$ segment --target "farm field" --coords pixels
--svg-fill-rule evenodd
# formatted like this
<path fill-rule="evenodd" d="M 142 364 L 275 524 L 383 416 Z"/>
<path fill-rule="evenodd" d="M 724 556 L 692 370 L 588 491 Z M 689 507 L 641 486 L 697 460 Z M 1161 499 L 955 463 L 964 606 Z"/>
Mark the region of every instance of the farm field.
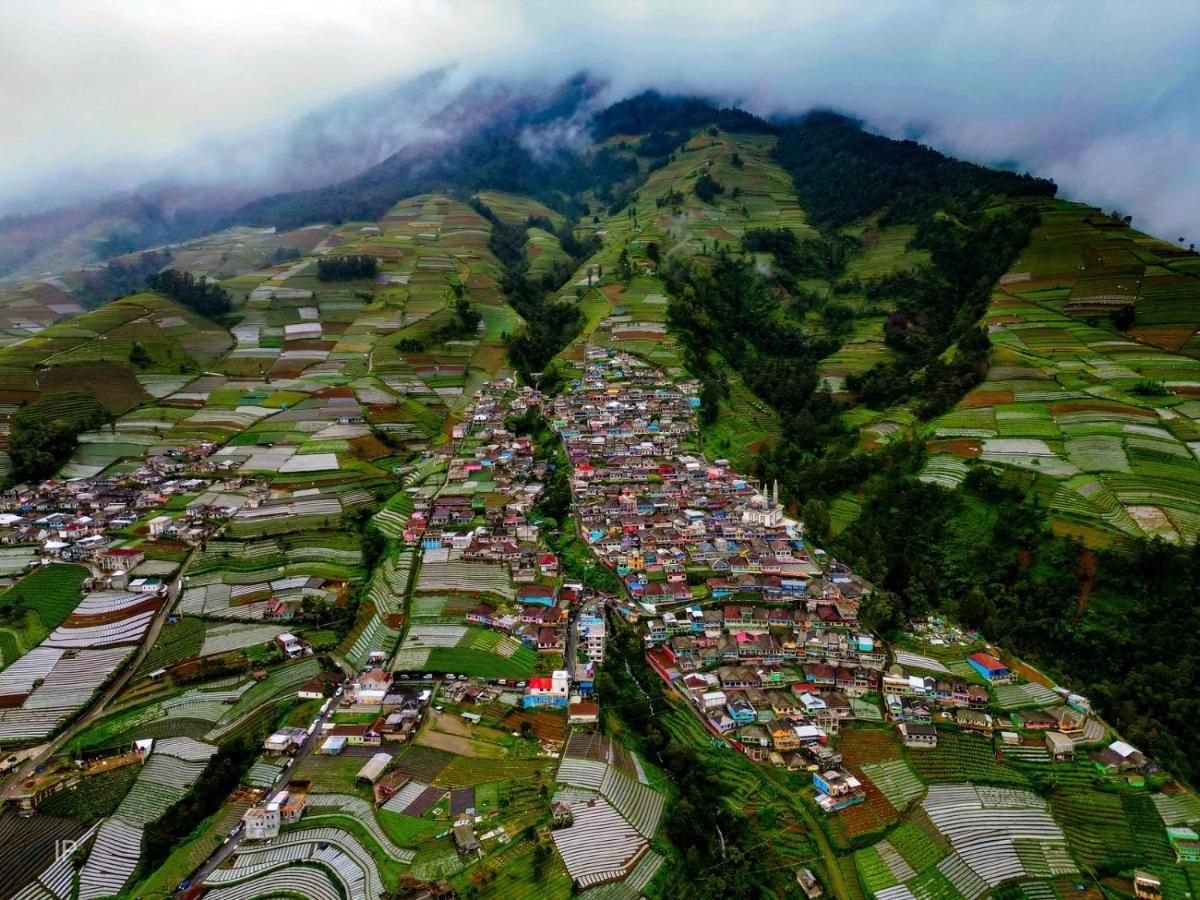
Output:
<path fill-rule="evenodd" d="M 4 654 L 0 667 L 11 665 L 20 656 L 37 646 L 70 615 L 80 601 L 82 584 L 88 573 L 83 567 L 69 564 L 53 564 L 36 570 L 0 595 L 0 622 L 4 622 L 2 634 L 9 636 L 0 647 Z"/>
<path fill-rule="evenodd" d="M 1046 200 L 1030 243 L 994 292 L 985 320 L 992 331 L 991 368 L 985 381 L 965 396 L 957 407 L 929 424 L 925 436 L 936 443 L 922 478 L 950 488 L 960 483 L 972 459 L 1031 472 L 1049 483 L 1050 512 L 1057 529 L 1094 545 L 1119 544 L 1124 538 L 1145 536 L 1192 543 L 1200 536 L 1200 508 L 1194 489 L 1198 471 L 1194 445 L 1199 411 L 1193 397 L 1200 389 L 1195 310 L 1200 303 L 1200 277 L 1177 266 L 1177 249 L 1126 227 L 1113 228 L 1114 220 L 1093 207 Z M 1115 309 L 1132 309 L 1133 325 L 1121 331 L 1110 321 Z"/>
<path fill-rule="evenodd" d="M 162 612 L 171 614 L 123 690 L 63 748 L 79 756 L 155 740 L 148 762 L 49 798 L 7 876 L 38 877 L 51 836 L 98 828 L 69 896 L 166 895 L 227 835 L 257 791 L 290 782 L 310 793 L 307 814 L 270 844 L 246 845 L 202 886 L 214 897 L 377 897 L 445 878 L 463 897 L 663 899 L 662 876 L 695 864 L 671 843 L 688 828 L 674 806 L 692 785 L 668 778 L 677 761 L 657 743 L 666 734 L 725 800 L 695 817 L 709 827 L 726 815 L 786 872 L 812 866 L 832 895 L 935 898 L 1063 894 L 1096 870 L 1119 892 L 1134 867 L 1162 873 L 1172 893 L 1196 887 L 1197 877 L 1175 869 L 1164 828 L 1195 821 L 1194 798 L 1100 775 L 1087 759 L 1053 766 L 1032 730 L 1018 747 L 939 723 L 936 749 L 904 748 L 873 692 L 856 698 L 830 745 L 863 785 L 866 800 L 827 816 L 818 809 L 804 756 L 757 764 L 705 728 L 671 689 L 651 732 L 609 707 L 612 669 L 595 680 L 600 724 L 573 726 L 540 676 L 567 666 L 548 603 L 566 609 L 600 573 L 574 526 L 591 521 L 571 480 L 593 478 L 562 464 L 560 437 L 535 418 L 599 372 L 646 373 L 653 390 L 699 403 L 700 429 L 684 423 L 673 462 L 700 452 L 746 473 L 729 492 L 741 492 L 783 457 L 769 452 L 805 418 L 780 414 L 716 351 L 699 360 L 677 330 L 672 258 L 705 266 L 727 249 L 773 271 L 780 259 L 742 246 L 751 231 L 782 228 L 803 242 L 819 236 L 776 154 L 777 136 L 701 129 L 651 163 L 614 135 L 609 163 L 631 175 L 597 193 L 527 196 L 486 189 L 398 197 L 378 219 L 340 217 L 289 232 L 239 227 L 178 246 L 177 264 L 221 280 L 233 307 L 213 322 L 158 294 L 140 293 L 55 323 L 50 291 L 22 290 L 34 326 L 13 343 L 0 334 L 0 474 L 15 413 L 87 426 L 57 479 L 129 480 L 129 496 L 112 498 L 111 553 L 90 561 L 96 575 L 147 593 L 132 601 L 105 593 L 76 615 L 85 567 L 41 566 L 0 596 L 0 670 L 36 702 L 0 712 L 0 739 L 28 745 L 24 713 L 99 686 L 135 652 L 121 610 L 139 606 L 130 634 Z M 994 343 L 985 379 L 953 408 L 922 424 L 916 403 L 869 409 L 850 393 L 858 375 L 897 358 L 895 330 L 909 312 L 879 286 L 929 263 L 916 227 L 879 212 L 840 228 L 845 260 L 772 295 L 817 338 L 837 335 L 841 348 L 812 355 L 833 411 L 832 431 L 847 454 L 925 441 L 922 481 L 955 490 L 978 465 L 1018 471 L 1063 531 L 1098 546 L 1149 535 L 1189 543 L 1200 537 L 1200 336 L 1195 327 L 1200 273 L 1166 247 L 1083 206 L 1047 200 L 1033 241 L 994 292 L 984 320 Z M 246 761 L 239 792 L 191 826 L 158 872 L 140 871 L 142 832 L 195 782 L 216 749 L 312 722 L 326 700 L 297 698 L 301 686 L 337 668 L 351 680 L 326 723 L 352 737 L 291 767 L 277 754 Z M 964 655 L 984 643 L 974 636 L 880 648 L 908 670 L 981 682 Z M 802 588 L 827 628 L 852 641 L 869 619 L 841 578 L 815 568 Z M 514 272 L 527 274 L 553 314 L 579 312 L 583 332 L 540 358 L 520 341 L 545 337 L 541 311 L 512 290 Z M 853 549 L 869 487 L 828 473 L 830 531 Z M 671 465 L 638 474 L 645 487 L 608 493 L 670 528 Z M 995 686 L 989 712 L 1007 718 L 1062 702 L 1058 694 L 1034 682 Z M 793 543 L 817 559 L 819 532 L 793 530 L 782 547 L 713 545 L 760 561 Z M 676 584 L 669 557 L 629 555 L 613 568 Z M 699 467 L 687 518 L 699 530 L 715 503 Z M 694 602 L 708 604 L 727 587 L 687 566 Z M 23 572 L 39 543 L 0 552 L 0 577 Z M 469 816 L 481 853 L 459 853 L 450 829 Z M 360 693 L 377 671 L 397 674 L 383 704 Z M 378 792 L 358 774 L 377 751 L 390 755 Z M 587 535 L 603 548 L 634 541 L 635 524 Z M 538 390 L 511 390 L 536 359 Z M 1110 314 L 1129 305 L 1133 325 L 1118 329 Z M 774 727 L 777 714 L 756 702 L 758 723 Z M 815 639 L 808 661 L 838 656 Z M 111 564 L 144 553 L 123 577 Z M 702 391 L 687 368 L 710 366 Z M 705 175 L 723 186 L 704 199 Z M 584 417 L 608 415 L 602 399 Z"/>

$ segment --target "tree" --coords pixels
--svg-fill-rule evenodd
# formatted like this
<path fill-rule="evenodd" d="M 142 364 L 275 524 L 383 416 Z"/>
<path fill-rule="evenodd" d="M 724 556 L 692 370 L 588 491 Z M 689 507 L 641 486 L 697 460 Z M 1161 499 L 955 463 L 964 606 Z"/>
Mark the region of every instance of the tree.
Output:
<path fill-rule="evenodd" d="M 697 179 L 693 189 L 696 196 L 706 203 L 710 203 L 719 195 L 723 194 L 725 190 L 723 185 L 718 181 L 709 173 L 706 172 Z"/>
<path fill-rule="evenodd" d="M 898 631 L 903 623 L 903 608 L 900 598 L 894 593 L 884 590 L 878 590 L 867 595 L 860 602 L 860 613 L 864 621 L 877 633 L 885 637 L 891 636 Z"/>
<path fill-rule="evenodd" d="M 814 498 L 807 501 L 802 508 L 801 516 L 807 534 L 811 535 L 814 540 L 821 541 L 828 535 L 831 524 L 829 509 L 825 502 L 819 499 Z"/>
<path fill-rule="evenodd" d="M 550 860 L 552 853 L 547 843 L 543 842 L 539 842 L 533 849 L 531 861 L 534 879 L 536 881 L 542 881 L 546 874 L 546 867 Z"/>
<path fill-rule="evenodd" d="M 996 614 L 996 605 L 980 588 L 972 588 L 960 602 L 959 607 L 959 616 L 964 624 L 976 629 L 980 628 Z"/>
<path fill-rule="evenodd" d="M 144 368 L 152 363 L 152 359 L 144 346 L 135 340 L 131 346 L 128 359 L 131 364 L 138 368 Z"/>
<path fill-rule="evenodd" d="M 1131 303 L 1116 309 L 1111 316 L 1111 320 L 1114 326 L 1122 331 L 1127 331 L 1135 324 L 1136 312 L 1134 305 Z"/>
<path fill-rule="evenodd" d="M 227 313 L 232 307 L 231 295 L 224 288 L 202 276 L 198 279 L 191 273 L 172 269 L 168 269 L 147 278 L 147 285 L 153 290 L 179 302 L 203 316 L 214 317 Z"/>
<path fill-rule="evenodd" d="M 378 271 L 378 261 L 373 257 L 365 255 L 345 255 L 324 257 L 318 260 L 317 273 L 318 280 L 323 282 L 375 278 Z"/>

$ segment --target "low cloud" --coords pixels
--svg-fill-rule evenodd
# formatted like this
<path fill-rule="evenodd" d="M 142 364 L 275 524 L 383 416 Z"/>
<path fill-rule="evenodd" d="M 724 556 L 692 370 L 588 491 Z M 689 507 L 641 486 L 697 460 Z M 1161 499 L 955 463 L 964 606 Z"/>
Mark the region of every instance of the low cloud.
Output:
<path fill-rule="evenodd" d="M 1200 76 L 1200 4 L 1163 0 L 1152 5 L 1123 2 L 959 3 L 724 2 L 650 3 L 643 0 L 498 2 L 431 0 L 325 3 L 199 0 L 166 4 L 90 0 L 49 5 L 0 5 L 0 105 L 6 110 L 5 139 L 0 145 L 0 210 L 21 196 L 66 199 L 75 191 L 130 186 L 153 172 L 198 165 L 194 149 L 206 138 L 239 148 L 235 175 L 255 172 L 274 161 L 272 141 L 304 114 L 348 92 L 375 85 L 377 90 L 437 67 L 454 66 L 455 75 L 554 81 L 582 69 L 609 80 L 611 99 L 648 87 L 711 94 L 767 115 L 829 106 L 858 115 L 872 128 L 895 137 L 913 135 L 945 151 L 988 164 L 1008 163 L 1056 179 L 1066 195 L 1130 213 L 1140 226 L 1166 237 L 1196 239 L 1200 184 L 1194 162 L 1200 149 L 1200 106 L 1194 99 Z M 423 119 L 394 108 L 376 121 L 362 163 L 419 131 Z M 579 140 L 581 131 L 573 125 L 525 136 L 537 149 Z M 331 146 L 359 127 L 329 119 Z"/>

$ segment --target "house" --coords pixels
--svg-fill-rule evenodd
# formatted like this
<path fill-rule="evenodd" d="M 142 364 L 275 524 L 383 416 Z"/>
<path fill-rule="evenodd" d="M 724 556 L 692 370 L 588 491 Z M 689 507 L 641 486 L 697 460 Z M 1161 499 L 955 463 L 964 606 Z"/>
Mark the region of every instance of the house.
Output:
<path fill-rule="evenodd" d="M 1043 736 L 1046 747 L 1053 762 L 1062 762 L 1073 761 L 1075 757 L 1075 744 L 1068 736 L 1057 731 L 1046 731 Z"/>
<path fill-rule="evenodd" d="M 904 722 L 898 726 L 898 730 L 906 747 L 915 749 L 928 748 L 935 748 L 937 744 L 937 731 L 933 725 L 917 724 Z"/>
<path fill-rule="evenodd" d="M 284 632 L 277 635 L 275 638 L 276 643 L 286 656 L 293 658 L 304 654 L 308 645 L 294 634 L 288 632 Z"/>
<path fill-rule="evenodd" d="M 136 549 L 115 549 L 102 551 L 99 556 L 100 567 L 104 572 L 131 571 L 143 562 L 145 558 L 144 552 Z"/>
<path fill-rule="evenodd" d="M 538 630 L 536 649 L 538 653 L 561 654 L 566 650 L 565 636 L 560 629 L 550 627 L 543 627 Z"/>
<path fill-rule="evenodd" d="M 323 672 L 307 682 L 298 689 L 298 698 L 303 699 L 322 699 L 332 692 L 343 679 L 342 673 L 329 671 Z"/>
<path fill-rule="evenodd" d="M 263 618 L 270 621 L 291 621 L 295 616 L 296 610 L 293 604 L 275 597 L 273 597 L 267 601 L 264 609 Z"/>
<path fill-rule="evenodd" d="M 453 826 L 453 837 L 459 854 L 477 854 L 480 848 L 474 830 L 469 822 L 462 822 Z"/>
<path fill-rule="evenodd" d="M 384 717 L 379 717 L 375 723 L 365 724 L 335 725 L 330 732 L 331 737 L 342 737 L 349 746 L 378 746 L 381 741 L 382 731 L 385 721 Z"/>
<path fill-rule="evenodd" d="M 1136 900 L 1162 900 L 1163 895 L 1161 878 L 1141 870 L 1136 870 L 1134 876 L 1133 885 Z"/>
<path fill-rule="evenodd" d="M 546 606 L 554 606 L 557 598 L 556 589 L 552 586 L 533 584 L 528 584 L 519 586 L 516 593 L 516 599 L 518 603 Z"/>
<path fill-rule="evenodd" d="M 299 821 L 307 804 L 307 794 L 285 790 L 280 792 L 274 800 L 262 806 L 249 809 L 243 814 L 244 831 L 244 840 L 266 840 L 278 836 L 281 825 L 290 825 Z"/>
<path fill-rule="evenodd" d="M 1090 754 L 1089 757 L 1099 770 L 1110 774 L 1120 772 L 1140 772 L 1151 768 L 1151 764 L 1146 756 L 1125 742 L 1120 740 L 1112 742 L 1109 746 Z"/>
<path fill-rule="evenodd" d="M 355 703 L 362 704 L 373 704 L 382 703 L 389 690 L 391 682 L 390 673 L 380 669 L 372 669 L 359 676 L 357 682 L 350 684 L 347 690 L 348 697 Z"/>
<path fill-rule="evenodd" d="M 1193 828 L 1180 826 L 1166 828 L 1168 839 L 1175 854 L 1178 863 L 1200 863 L 1200 837 Z"/>
<path fill-rule="evenodd" d="M 283 727 L 265 739 L 263 746 L 264 751 L 270 753 L 294 753 L 301 748 L 307 736 L 306 729 L 299 727 Z"/>
<path fill-rule="evenodd" d="M 977 652 L 968 656 L 966 661 L 978 672 L 991 683 L 1002 683 L 1010 680 L 1010 673 L 1006 666 L 997 659 L 985 653 Z"/>
<path fill-rule="evenodd" d="M 796 877 L 797 883 L 801 890 L 809 900 L 817 900 L 825 895 L 822 887 L 811 870 L 807 868 L 802 868 L 796 871 Z"/>
<path fill-rule="evenodd" d="M 598 722 L 599 705 L 594 702 L 580 699 L 570 704 L 568 711 L 568 725 L 594 724 Z"/>
<path fill-rule="evenodd" d="M 980 711 L 960 708 L 955 713 L 955 722 L 961 730 L 977 732 L 990 737 L 993 732 L 993 718 L 988 714 Z"/>
<path fill-rule="evenodd" d="M 770 751 L 771 741 L 769 733 L 763 726 L 752 724 L 741 729 L 738 735 L 738 741 L 744 754 L 753 761 L 760 762 L 765 761 Z"/>
<path fill-rule="evenodd" d="M 1012 712 L 1011 717 L 1015 725 L 1031 730 L 1045 730 L 1057 728 L 1059 724 L 1059 720 L 1048 712 L 1040 710 L 1022 710 Z"/>
<path fill-rule="evenodd" d="M 327 737 L 322 743 L 320 750 L 321 753 L 331 755 L 339 755 L 347 744 L 347 739 L 344 735 L 334 734 Z"/>
<path fill-rule="evenodd" d="M 581 611 L 576 622 L 579 649 L 583 651 L 590 661 L 597 663 L 603 663 L 605 651 L 606 624 L 601 607 L 596 609 Z"/>
<path fill-rule="evenodd" d="M 793 728 L 777 724 L 771 728 L 772 745 L 776 751 L 783 751 L 796 750 L 801 746 L 801 742 Z"/>
<path fill-rule="evenodd" d="M 469 623 L 484 625 L 488 626 L 492 625 L 497 611 L 489 605 L 485 604 L 481 604 L 466 613 L 465 620 Z"/>
<path fill-rule="evenodd" d="M 244 827 L 244 840 L 250 841 L 271 839 L 279 835 L 280 820 L 279 805 L 275 802 L 266 806 L 247 809 L 244 813 L 242 819 Z"/>
<path fill-rule="evenodd" d="M 734 697 L 729 699 L 726 705 L 726 711 L 737 725 L 747 725 L 755 722 L 757 718 L 757 714 L 750 702 L 743 697 Z"/>
<path fill-rule="evenodd" d="M 827 771 L 813 773 L 813 783 L 817 790 L 816 802 L 827 813 L 864 801 L 866 795 L 861 783 L 853 774 L 841 769 L 832 769 Z"/>
<path fill-rule="evenodd" d="M 564 708 L 568 705 L 569 696 L 570 679 L 566 670 L 555 670 L 550 677 L 534 677 L 530 679 L 523 700 L 523 708 L 531 708 L 545 706 Z"/>

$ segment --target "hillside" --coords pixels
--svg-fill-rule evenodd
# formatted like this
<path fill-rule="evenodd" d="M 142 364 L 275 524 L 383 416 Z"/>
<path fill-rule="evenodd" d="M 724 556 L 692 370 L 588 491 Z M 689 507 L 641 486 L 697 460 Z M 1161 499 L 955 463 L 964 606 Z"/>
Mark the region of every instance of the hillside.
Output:
<path fill-rule="evenodd" d="M 993 348 L 987 380 L 965 396 L 951 412 L 930 424 L 931 455 L 924 477 L 955 485 L 967 471 L 961 460 L 979 459 L 1021 469 L 1037 480 L 1036 490 L 1049 506 L 1056 530 L 1100 546 L 1131 536 L 1156 536 L 1193 543 L 1200 534 L 1195 495 L 1198 404 L 1192 399 L 1200 390 L 1196 314 L 1200 288 L 1195 255 L 1136 231 L 1096 209 L 1077 204 L 1055 203 L 1040 207 L 1041 223 L 992 296 L 985 318 Z"/>
<path fill-rule="evenodd" d="M 589 112 L 598 88 L 582 76 L 541 94 L 477 85 L 437 112 L 448 133 L 423 138 L 345 182 L 256 200 L 215 233 L 15 286 L 0 295 L 0 412 L 7 449 L 3 575 L 18 582 L 0 597 L 0 743 L 108 756 L 148 735 L 159 741 L 150 762 L 41 801 L 45 833 L 78 834 L 102 820 L 78 875 L 82 896 L 162 896 L 193 874 L 247 810 L 236 784 L 309 790 L 309 809 L 271 848 L 238 837 L 233 862 L 200 878 L 214 894 L 366 897 L 445 880 L 464 897 L 798 896 L 795 870 L 808 867 L 836 897 L 1065 896 L 1087 888 L 1131 893 L 1134 871 L 1152 871 L 1173 897 L 1200 888 L 1195 873 L 1176 865 L 1166 827 L 1200 823 L 1192 691 L 1200 644 L 1197 486 L 1200 259 L 1087 205 L 1056 199 L 1052 182 L 961 162 L 827 113 L 770 122 L 702 100 L 647 93 L 590 113 L 590 142 L 535 142 Z M 34 832 L 14 827 L 13 883 L 61 878 Z M 852 803 L 832 809 L 809 768 L 855 778 Z M 303 734 L 293 769 L 259 747 L 284 726 Z M 73 568 L 28 564 L 59 557 L 81 562 L 111 590 L 80 596 Z M 1131 742 L 1156 765 L 1095 764 L 1117 738 Z M 296 693 L 324 669 L 350 679 L 327 709 L 332 683 Z M 1053 760 L 1046 730 L 1069 732 L 1069 759 Z M 361 772 L 380 747 L 390 756 L 380 777 Z M 932 744 L 897 731 L 899 724 L 931 726 Z M 994 680 L 979 667 L 980 653 L 1007 672 Z M 322 719 L 348 742 L 329 751 Z M 481 851 L 462 852 L 460 819 Z"/>

